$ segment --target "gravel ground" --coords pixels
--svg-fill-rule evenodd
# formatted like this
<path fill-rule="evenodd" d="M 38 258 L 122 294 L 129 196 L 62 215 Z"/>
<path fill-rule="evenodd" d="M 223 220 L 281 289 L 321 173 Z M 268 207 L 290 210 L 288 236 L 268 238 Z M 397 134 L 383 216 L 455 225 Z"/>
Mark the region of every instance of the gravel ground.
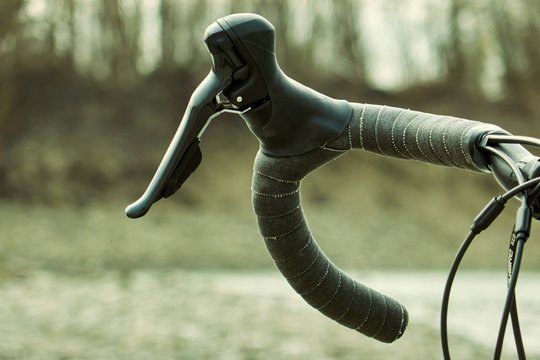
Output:
<path fill-rule="evenodd" d="M 351 272 L 354 277 L 402 301 L 410 312 L 410 325 L 403 337 L 392 345 L 379 343 L 340 326 L 309 307 L 289 287 L 276 271 L 255 272 L 175 271 L 139 271 L 127 276 L 114 272 L 107 272 L 94 277 L 68 276 L 45 272 L 35 272 L 23 279 L 4 282 L 0 288 L 0 359 L 315 359 L 441 359 L 438 328 L 440 300 L 445 274 L 441 272 L 412 271 L 402 272 Z M 504 273 L 482 272 L 465 272 L 458 275 L 450 309 L 450 341 L 453 359 L 491 359 L 504 295 L 505 282 Z M 537 340 L 540 333 L 540 294 L 536 291 L 540 273 L 523 273 L 520 278 L 518 300 L 528 359 L 540 359 L 540 345 Z M 505 359 L 515 358 L 511 339 L 505 346 Z"/>

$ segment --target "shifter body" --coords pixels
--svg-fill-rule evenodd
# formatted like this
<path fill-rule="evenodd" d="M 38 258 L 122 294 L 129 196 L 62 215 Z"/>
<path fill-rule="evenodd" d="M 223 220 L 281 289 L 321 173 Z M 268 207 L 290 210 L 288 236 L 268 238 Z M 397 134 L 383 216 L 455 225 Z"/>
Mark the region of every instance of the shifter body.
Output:
<path fill-rule="evenodd" d="M 209 73 L 193 93 L 178 129 L 145 193 L 126 209 L 127 216 L 133 218 L 143 216 L 155 202 L 176 192 L 201 162 L 199 139 L 211 120 L 222 112 L 232 112 L 241 116 L 260 143 L 261 151 L 269 156 L 282 157 L 294 156 L 309 152 L 341 134 L 351 118 L 351 107 L 347 101 L 333 99 L 293 80 L 284 73 L 278 64 L 275 51 L 275 30 L 272 24 L 260 15 L 241 13 L 222 17 L 207 27 L 204 40 L 212 59 L 212 67 Z"/>

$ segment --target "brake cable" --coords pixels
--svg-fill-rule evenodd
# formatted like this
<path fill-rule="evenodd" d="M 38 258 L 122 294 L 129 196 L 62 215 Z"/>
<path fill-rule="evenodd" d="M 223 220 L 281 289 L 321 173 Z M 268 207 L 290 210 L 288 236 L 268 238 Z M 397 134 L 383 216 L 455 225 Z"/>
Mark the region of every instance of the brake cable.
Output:
<path fill-rule="evenodd" d="M 453 261 L 445 286 L 441 308 L 440 330 L 441 336 L 441 342 L 444 358 L 446 360 L 450 359 L 450 355 L 448 342 L 447 321 L 447 317 L 450 294 L 454 279 L 460 264 L 465 254 L 473 240 L 479 233 L 487 228 L 498 216 L 502 211 L 507 200 L 520 193 L 540 183 L 540 178 L 535 178 L 517 186 L 506 193 L 505 194 L 491 200 L 475 219 L 469 233 L 459 249 Z M 514 285 L 512 285 L 515 289 L 515 281 L 517 281 L 517 274 L 519 271 L 519 264 L 516 269 L 516 263 L 521 260 L 521 254 L 523 246 L 522 245 L 516 251 L 513 268 Z M 518 327 L 516 336 L 520 337 Z M 520 341 L 518 341 L 518 349 L 523 345 L 519 346 Z M 516 311 L 516 321 L 517 319 L 517 309 Z M 518 244 L 524 242 L 520 241 Z"/>
<path fill-rule="evenodd" d="M 513 229 L 508 251 L 508 264 L 507 268 L 508 286 L 507 294 L 499 329 L 495 350 L 494 359 L 499 359 L 501 355 L 505 331 L 507 324 L 509 313 L 511 317 L 514 338 L 519 359 L 526 359 L 519 321 L 519 317 L 517 309 L 517 303 L 515 295 L 515 290 L 521 262 L 525 239 L 521 235 L 518 242 L 518 233 L 521 234 L 520 225 L 516 225 Z M 511 168 L 518 179 L 519 184 L 525 183 L 523 175 L 515 163 L 504 153 L 490 146 L 487 146 L 483 148 L 493 153 L 504 160 Z M 522 144 L 524 140 L 530 143 L 534 143 L 536 139 L 521 139 L 507 136 L 499 142 L 513 143 L 513 141 Z M 522 224 L 527 221 L 524 218 L 525 210 L 518 211 L 516 224 Z M 527 202 L 527 192 L 524 190 L 521 210 L 524 207 L 528 207 Z M 528 229 L 526 232 L 528 238 Z M 530 218 L 529 220 L 529 228 L 530 226 Z"/>
<path fill-rule="evenodd" d="M 504 153 L 495 148 L 486 145 L 482 148 L 501 158 L 512 170 L 518 180 L 519 184 L 502 195 L 490 201 L 474 220 L 469 233 L 459 249 L 453 262 L 448 276 L 443 295 L 440 324 L 441 342 L 444 359 L 450 359 L 450 355 L 448 342 L 447 319 L 449 300 L 452 285 L 459 266 L 465 254 L 473 240 L 479 233 L 489 227 L 502 211 L 507 201 L 517 195 L 523 193 L 522 205 L 518 210 L 516 221 L 512 234 L 512 239 L 510 243 L 509 254 L 512 252 L 513 259 L 509 259 L 508 274 L 508 290 L 496 346 L 494 358 L 499 360 L 502 347 L 505 330 L 509 314 L 511 314 L 515 340 L 519 359 L 524 359 L 525 357 L 515 298 L 515 288 L 520 268 L 524 244 L 530 234 L 530 224 L 532 220 L 532 211 L 528 202 L 527 191 L 540 183 L 540 178 L 536 178 L 526 181 L 516 164 Z M 488 140 L 494 143 L 513 143 L 526 144 L 534 146 L 540 146 L 540 141 L 534 138 L 524 137 L 490 135 Z M 513 251 L 512 245 L 516 245 Z"/>
<path fill-rule="evenodd" d="M 525 354 L 519 327 L 519 321 L 517 315 L 517 306 L 515 296 L 515 289 L 520 268 L 524 244 L 529 236 L 532 216 L 530 208 L 526 201 L 526 193 L 524 193 L 524 200 L 521 207 L 518 210 L 516 218 L 516 224 L 512 233 L 509 251 L 509 263 L 508 272 L 509 278 L 507 295 L 498 334 L 495 352 L 494 359 L 499 359 L 502 351 L 503 341 L 509 313 L 512 313 L 512 322 L 519 359 L 525 359 Z M 515 244 L 515 256 L 512 249 Z"/>
<path fill-rule="evenodd" d="M 491 134 L 487 136 L 490 143 L 498 144 L 499 143 L 510 143 L 540 147 L 540 139 L 525 136 L 505 135 L 495 135 Z"/>

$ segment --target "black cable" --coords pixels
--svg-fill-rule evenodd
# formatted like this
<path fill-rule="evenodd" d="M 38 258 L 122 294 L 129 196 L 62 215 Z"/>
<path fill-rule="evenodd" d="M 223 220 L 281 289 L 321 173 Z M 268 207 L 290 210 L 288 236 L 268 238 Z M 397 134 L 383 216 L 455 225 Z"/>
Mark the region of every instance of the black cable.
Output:
<path fill-rule="evenodd" d="M 509 313 L 512 321 L 512 326 L 517 352 L 520 360 L 525 358 L 525 351 L 523 345 L 518 313 L 517 312 L 517 306 L 515 303 L 515 294 L 512 295 L 514 301 L 509 309 L 505 307 L 503 314 L 504 326 L 501 322 L 501 325 L 505 328 L 499 331 L 500 340 L 502 348 L 502 342 L 504 338 L 504 333 Z M 525 184 L 525 178 L 517 166 L 507 154 L 495 148 L 489 146 L 485 146 L 484 149 L 496 155 L 508 164 L 517 178 L 519 185 Z M 523 143 L 525 142 L 531 145 L 538 139 L 522 137 L 513 137 L 507 138 L 499 138 L 499 142 L 518 143 Z M 526 201 L 526 195 L 524 195 L 524 204 Z M 509 267 L 509 271 L 512 271 L 513 267 Z M 540 145 L 540 140 L 537 144 Z M 527 185 L 526 189 L 528 189 Z M 510 296 L 509 292 L 508 296 Z"/>
<path fill-rule="evenodd" d="M 515 293 L 514 295 L 513 303 L 510 311 L 510 315 L 512 323 L 512 326 L 517 353 L 519 359 L 524 359 L 526 358 L 520 326 L 519 321 L 519 317 L 517 309 L 517 303 Z M 508 253 L 507 280 L 507 286 L 509 285 L 514 267 L 514 259 L 516 251 L 516 240 L 515 227 L 513 228 L 509 244 Z"/>
<path fill-rule="evenodd" d="M 526 359 L 525 351 L 519 321 L 519 317 L 517 309 L 517 305 L 516 298 L 514 292 L 514 297 L 512 306 L 510 310 L 511 321 L 514 334 L 514 338 L 518 355 L 518 359 Z"/>
<path fill-rule="evenodd" d="M 496 349 L 496 356 L 500 356 L 504 334 L 509 314 L 512 313 L 512 321 L 517 350 L 519 359 L 525 359 L 525 353 L 522 340 L 517 310 L 517 306 L 515 302 L 515 288 L 519 271 L 523 249 L 523 244 L 529 235 L 531 218 L 531 212 L 525 201 L 524 204 L 518 211 L 518 215 L 516 221 L 517 245 L 512 274 L 500 328 Z M 473 223 L 470 232 L 462 244 L 452 264 L 445 286 L 441 308 L 440 330 L 441 334 L 441 342 L 444 359 L 449 360 L 450 356 L 448 341 L 447 320 L 450 294 L 454 279 L 460 264 L 466 252 L 476 235 L 489 226 L 502 211 L 504 204 L 501 200 L 502 196 L 492 200 L 477 217 Z M 521 188 L 523 192 L 528 187 L 523 185 L 533 186 L 535 182 L 529 181 L 513 189 L 507 193 L 515 192 L 516 188 Z"/>
<path fill-rule="evenodd" d="M 517 241 L 516 252 L 515 256 L 514 267 L 508 290 L 498 335 L 497 340 L 494 356 L 494 360 L 499 360 L 501 355 L 503 344 L 504 336 L 509 314 L 511 308 L 514 303 L 515 295 L 515 289 L 517 282 L 519 272 L 520 268 L 525 238 L 521 237 L 516 240 Z"/>
<path fill-rule="evenodd" d="M 446 360 L 450 359 L 448 340 L 447 324 L 448 308 L 450 294 L 454 279 L 460 264 L 468 248 L 474 239 L 479 233 L 487 228 L 497 217 L 503 210 L 506 200 L 501 197 L 498 197 L 491 200 L 477 216 L 472 223 L 470 232 L 460 247 L 453 261 L 445 286 L 441 307 L 440 324 L 441 342 L 444 359 Z"/>
<path fill-rule="evenodd" d="M 440 327 L 442 351 L 445 360 L 450 360 L 447 325 L 448 309 L 450 294 L 454 279 L 460 264 L 466 252 L 476 235 L 488 227 L 503 210 L 506 201 L 520 193 L 524 193 L 522 204 L 526 205 L 526 190 L 540 183 L 540 178 L 526 181 L 520 170 L 508 155 L 497 149 L 487 145 L 482 147 L 497 156 L 507 163 L 518 180 L 519 185 L 508 191 L 503 195 L 493 199 L 474 220 L 469 233 L 457 253 L 452 264 L 445 286 L 441 307 Z M 515 296 L 515 288 L 519 271 L 523 249 L 523 244 L 528 234 L 528 229 L 526 235 L 522 230 L 520 236 L 508 292 L 498 337 L 496 349 L 496 359 L 499 358 L 508 317 L 511 313 L 515 341 L 519 359 L 525 359 L 525 352 L 523 346 Z M 489 136 L 488 142 L 499 143 L 524 143 L 540 147 L 540 140 L 526 137 L 500 136 Z M 525 222 L 522 218 L 519 222 L 523 225 Z M 529 223 L 530 221 L 530 207 L 529 212 Z"/>
<path fill-rule="evenodd" d="M 503 342 L 509 314 L 513 305 L 515 302 L 515 289 L 520 268 L 524 244 L 529 237 L 532 218 L 532 210 L 527 201 L 527 194 L 525 191 L 522 206 L 517 210 L 516 220 L 510 244 L 510 251 L 512 250 L 515 243 L 515 254 L 513 254 L 513 264 L 510 264 L 511 277 L 509 282 L 507 295 L 499 330 L 494 358 L 495 359 L 499 359 L 502 350 Z M 518 333 L 514 330 L 514 336 L 517 337 Z M 519 342 L 516 342 L 519 354 Z M 520 359 L 524 359 L 524 354 L 520 357 Z"/>
<path fill-rule="evenodd" d="M 444 359 L 449 360 L 450 356 L 448 341 L 447 319 L 450 294 L 454 279 L 460 264 L 466 252 L 476 235 L 488 227 L 502 211 L 507 200 L 518 194 L 523 192 L 539 183 L 540 183 L 540 178 L 536 178 L 525 182 L 509 190 L 503 195 L 493 199 L 488 204 L 473 221 L 470 232 L 462 244 L 452 264 L 445 286 L 441 307 L 440 329 L 441 335 L 441 342 Z M 512 312 L 512 323 L 514 327 L 514 336 L 516 340 L 517 351 L 520 359 L 524 358 L 524 350 L 521 335 L 517 310 L 517 306 L 512 306 L 509 311 Z M 519 264 L 516 270 L 519 272 Z M 521 254 L 518 260 L 521 261 Z M 522 245 L 520 250 L 522 253 Z M 517 273 L 514 270 L 513 274 Z"/>
<path fill-rule="evenodd" d="M 523 192 L 532 187 L 540 183 L 540 177 L 539 177 L 527 181 L 509 190 L 508 192 L 501 196 L 502 199 L 507 200 L 511 199 L 512 198 L 518 194 Z"/>
<path fill-rule="evenodd" d="M 448 343 L 447 322 L 448 309 L 450 294 L 453 282 L 462 259 L 471 243 L 477 234 L 471 230 L 459 249 L 453 262 L 447 279 L 443 295 L 443 298 L 441 306 L 440 331 L 441 335 L 441 342 L 444 359 L 448 360 L 450 359 L 450 355 Z"/>
<path fill-rule="evenodd" d="M 501 143 L 510 143 L 540 147 L 540 139 L 525 136 L 501 135 L 487 135 L 487 144 L 492 143 L 496 144 Z"/>

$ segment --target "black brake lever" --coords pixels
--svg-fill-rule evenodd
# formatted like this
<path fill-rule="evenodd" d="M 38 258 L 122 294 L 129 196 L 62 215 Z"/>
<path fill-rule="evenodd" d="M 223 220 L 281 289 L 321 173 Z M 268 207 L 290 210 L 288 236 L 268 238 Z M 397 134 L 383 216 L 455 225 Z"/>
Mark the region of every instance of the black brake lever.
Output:
<path fill-rule="evenodd" d="M 272 24 L 257 14 L 232 14 L 219 19 L 206 29 L 204 40 L 212 58 L 212 69 L 192 95 L 178 129 L 146 191 L 138 200 L 126 208 L 126 215 L 131 218 L 141 217 L 148 211 L 152 204 L 162 198 L 171 196 L 200 164 L 201 158 L 199 139 L 211 119 L 224 112 L 231 112 L 241 115 L 260 142 L 261 151 L 272 156 L 290 156 L 305 153 L 342 133 L 350 118 L 351 110 L 347 101 L 332 99 L 289 78 L 278 66 L 275 51 L 275 30 Z"/>
<path fill-rule="evenodd" d="M 212 56 L 213 64 L 211 71 L 195 90 L 191 97 L 178 129 L 165 154 L 153 178 L 143 195 L 135 202 L 126 208 L 126 215 L 131 218 L 137 218 L 143 216 L 148 211 L 152 204 L 162 198 L 171 196 L 199 165 L 202 157 L 199 146 L 199 139 L 209 122 L 223 111 L 235 111 L 237 107 L 227 108 L 228 103 L 219 101 L 218 97 L 232 82 L 233 73 L 243 65 L 234 51 L 234 47 L 224 33 L 214 26 L 210 26 L 207 30 L 204 40 Z"/>

